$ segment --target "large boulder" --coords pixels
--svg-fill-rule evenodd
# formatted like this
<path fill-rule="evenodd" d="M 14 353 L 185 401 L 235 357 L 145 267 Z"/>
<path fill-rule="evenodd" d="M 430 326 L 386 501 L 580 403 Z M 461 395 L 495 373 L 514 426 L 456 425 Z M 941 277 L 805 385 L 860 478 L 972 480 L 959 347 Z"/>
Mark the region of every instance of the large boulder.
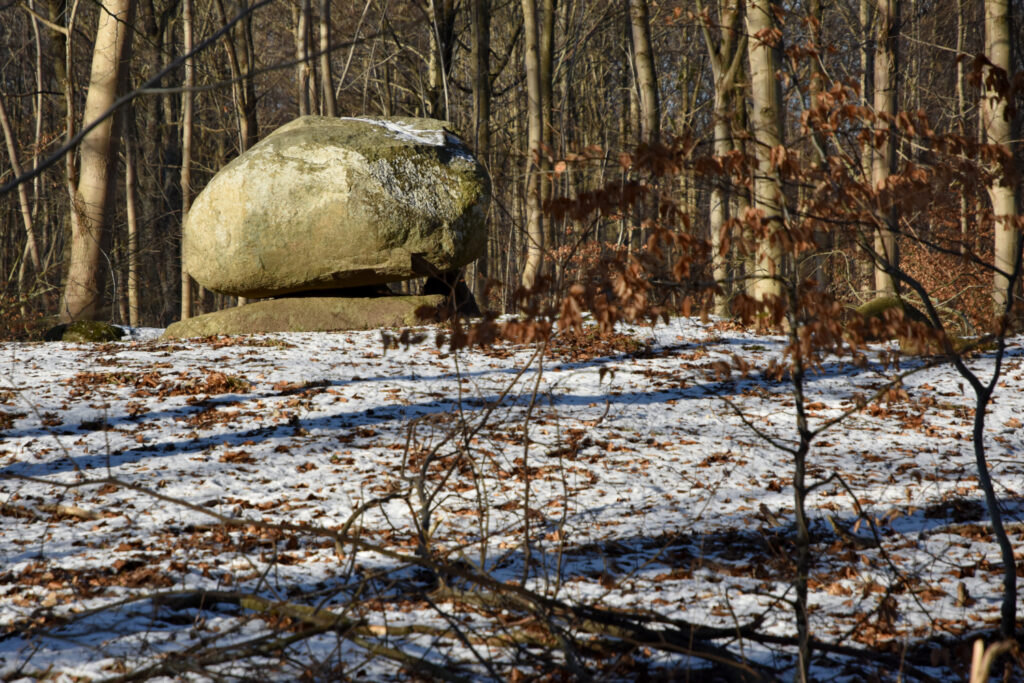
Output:
<path fill-rule="evenodd" d="M 443 312 L 445 297 L 438 295 L 421 296 L 397 296 L 370 298 L 321 297 L 290 297 L 253 303 L 179 321 L 166 328 L 163 338 L 202 337 L 223 334 L 230 335 L 281 332 L 307 332 L 341 330 L 359 330 L 414 325 L 424 321 L 420 314 L 425 312 L 429 313 L 427 320 L 434 319 Z"/>
<path fill-rule="evenodd" d="M 440 120 L 408 118 L 334 118 L 307 116 L 283 126 L 223 168 L 194 200 L 184 229 L 184 267 L 200 284 L 216 292 L 259 299 L 300 291 L 357 287 L 408 279 L 426 274 L 421 261 L 440 271 L 455 270 L 482 256 L 486 241 L 485 213 L 490 197 L 490 181 L 484 169 Z"/>

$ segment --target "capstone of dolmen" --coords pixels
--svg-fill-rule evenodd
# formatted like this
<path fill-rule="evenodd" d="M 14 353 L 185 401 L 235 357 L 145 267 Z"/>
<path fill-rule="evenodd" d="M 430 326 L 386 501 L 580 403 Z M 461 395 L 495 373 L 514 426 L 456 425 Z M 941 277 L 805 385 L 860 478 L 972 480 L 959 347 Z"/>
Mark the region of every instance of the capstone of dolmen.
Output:
<path fill-rule="evenodd" d="M 183 257 L 185 269 L 204 287 L 221 293 L 252 298 L 266 298 L 299 292 L 369 286 L 427 275 L 422 264 L 437 272 L 453 272 L 482 256 L 486 242 L 485 214 L 490 197 L 490 181 L 485 171 L 460 140 L 440 120 L 408 118 L 335 118 L 304 116 L 280 128 L 223 168 L 194 200 L 184 231 Z"/>

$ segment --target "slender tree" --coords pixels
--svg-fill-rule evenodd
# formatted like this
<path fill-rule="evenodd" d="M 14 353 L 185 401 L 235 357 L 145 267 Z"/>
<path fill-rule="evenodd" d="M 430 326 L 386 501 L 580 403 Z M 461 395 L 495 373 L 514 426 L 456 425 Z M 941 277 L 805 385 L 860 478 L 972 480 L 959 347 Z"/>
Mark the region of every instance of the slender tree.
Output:
<path fill-rule="evenodd" d="M 191 179 L 193 124 L 195 75 L 194 56 L 185 60 L 184 71 L 184 86 L 182 96 L 182 137 L 181 186 L 181 214 L 182 228 L 187 222 L 191 204 Z M 181 268 L 181 319 L 187 319 L 193 316 L 193 302 L 192 279 L 186 269 L 182 253 Z M 192 0 L 182 0 L 183 47 L 185 54 L 191 54 L 193 47 L 193 29 Z"/>
<path fill-rule="evenodd" d="M 451 104 L 451 94 L 449 86 L 449 76 L 451 72 L 455 37 L 456 3 L 452 0 L 428 0 L 430 32 L 429 77 L 427 103 L 429 116 L 449 121 L 452 117 Z"/>
<path fill-rule="evenodd" d="M 725 157 L 735 149 L 731 125 L 736 82 L 746 49 L 747 36 L 738 31 L 743 9 L 742 0 L 726 0 L 719 5 L 717 26 L 711 25 L 710 18 L 701 22 L 701 29 L 712 70 L 713 84 L 713 152 L 718 157 Z M 709 228 L 712 250 L 712 264 L 714 280 L 722 286 L 729 279 L 728 264 L 728 254 L 722 252 L 726 242 L 724 233 L 728 217 L 729 194 L 723 181 L 712 186 L 709 202 Z M 714 311 L 716 315 L 725 316 L 729 314 L 728 297 L 718 293 L 715 298 Z M 697 2 L 701 15 L 706 17 L 702 4 Z M 716 28 L 717 37 L 712 35 L 712 28 Z"/>
<path fill-rule="evenodd" d="M 526 186 L 527 238 L 526 257 L 521 283 L 526 288 L 532 287 L 541 273 L 543 262 L 544 236 L 540 199 L 540 160 L 543 140 L 542 131 L 543 120 L 542 109 L 537 0 L 522 0 L 525 39 L 524 50 L 524 63 L 527 86 L 527 135 Z"/>
<path fill-rule="evenodd" d="M 539 75 L 540 83 L 542 152 L 539 156 L 540 192 L 540 202 L 542 207 L 550 198 L 553 190 L 551 179 L 551 155 L 555 145 L 553 120 L 554 98 L 554 70 L 556 14 L 556 0 L 541 0 L 537 8 L 540 12 L 539 23 Z M 555 230 L 555 221 L 549 216 L 544 218 L 544 249 L 549 252 L 558 247 L 558 236 Z"/>
<path fill-rule="evenodd" d="M 141 315 L 139 291 L 140 287 L 140 264 L 139 251 L 140 247 L 136 190 L 136 165 L 135 144 L 134 140 L 126 139 L 125 150 L 125 185 L 128 259 L 126 283 L 128 304 L 128 323 L 133 327 L 138 327 L 141 323 Z"/>
<path fill-rule="evenodd" d="M 898 38 L 899 0 L 878 0 L 876 16 L 876 36 L 874 66 L 874 86 L 873 97 L 875 118 L 875 141 L 872 153 L 872 185 L 880 192 L 884 189 L 890 175 L 895 172 L 896 144 L 894 122 L 897 108 Z M 898 263 L 898 246 L 895 235 L 898 217 L 894 206 L 882 212 L 878 219 L 881 227 L 875 232 L 874 251 L 883 261 L 894 265 Z M 885 270 L 885 263 L 875 262 L 875 288 L 881 295 L 893 295 L 896 291 L 896 281 Z"/>
<path fill-rule="evenodd" d="M 243 153 L 258 141 L 259 130 L 254 70 L 255 57 L 252 16 L 248 11 L 248 0 L 239 0 L 239 9 L 245 14 L 238 32 L 229 31 L 225 36 L 225 48 L 232 77 L 232 92 L 238 131 L 238 153 Z M 226 23 L 228 19 L 223 0 L 215 0 L 221 23 Z M 238 306 L 245 305 L 248 300 L 244 297 L 237 297 Z"/>
<path fill-rule="evenodd" d="M 26 183 L 18 185 L 18 196 L 21 216 L 27 239 L 27 251 L 31 258 L 32 265 L 37 275 L 41 275 L 42 267 L 34 231 L 31 205 L 28 193 L 28 187 Z M 2 127 L 12 171 L 16 177 L 22 175 L 22 169 L 18 157 L 17 149 L 11 125 L 4 102 L 5 97 L 0 97 L 0 127 Z"/>
<path fill-rule="evenodd" d="M 299 4 L 295 12 L 295 43 L 296 81 L 298 104 L 298 112 L 300 116 L 308 115 L 312 112 L 310 95 L 311 77 L 309 41 L 309 34 L 311 19 L 311 0 L 299 0 Z"/>
<path fill-rule="evenodd" d="M 319 53 L 320 72 L 322 87 L 322 114 L 329 117 L 336 117 L 337 109 L 331 66 L 331 7 L 330 0 L 319 0 Z"/>
<path fill-rule="evenodd" d="M 491 106 L 492 94 L 492 79 L 490 71 L 491 0 L 471 0 L 470 8 L 472 81 L 473 107 L 473 140 L 477 157 L 485 166 L 489 168 Z M 473 292 L 477 301 L 486 306 L 485 292 L 488 273 L 488 248 L 484 255 L 474 265 L 476 277 L 472 279 Z"/>

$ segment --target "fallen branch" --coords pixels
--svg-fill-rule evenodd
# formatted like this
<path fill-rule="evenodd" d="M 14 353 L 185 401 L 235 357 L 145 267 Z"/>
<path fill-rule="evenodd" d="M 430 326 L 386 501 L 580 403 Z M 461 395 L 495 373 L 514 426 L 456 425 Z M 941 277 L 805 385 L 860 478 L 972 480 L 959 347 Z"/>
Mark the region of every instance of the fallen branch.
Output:
<path fill-rule="evenodd" d="M 103 518 L 102 514 L 72 505 L 42 503 L 34 506 L 22 506 L 3 502 L 0 506 L 0 514 L 23 518 L 40 519 L 45 517 L 44 513 L 52 515 L 71 517 L 83 520 L 97 520 Z"/>

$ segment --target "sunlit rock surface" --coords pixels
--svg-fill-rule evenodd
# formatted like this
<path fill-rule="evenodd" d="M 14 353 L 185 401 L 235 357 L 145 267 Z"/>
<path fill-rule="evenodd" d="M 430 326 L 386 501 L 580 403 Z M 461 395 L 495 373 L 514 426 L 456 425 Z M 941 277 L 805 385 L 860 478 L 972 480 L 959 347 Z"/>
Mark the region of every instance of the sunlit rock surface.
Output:
<path fill-rule="evenodd" d="M 444 128 L 443 121 L 411 118 L 377 119 L 311 117 L 303 117 L 283 126 L 222 169 L 196 198 L 185 226 L 183 254 L 187 271 L 202 285 L 216 292 L 259 299 L 302 291 L 354 287 L 404 280 L 426 274 L 418 263 L 424 260 L 441 273 L 457 269 L 482 256 L 486 241 L 485 213 L 490 197 L 490 179 L 459 138 Z"/>

